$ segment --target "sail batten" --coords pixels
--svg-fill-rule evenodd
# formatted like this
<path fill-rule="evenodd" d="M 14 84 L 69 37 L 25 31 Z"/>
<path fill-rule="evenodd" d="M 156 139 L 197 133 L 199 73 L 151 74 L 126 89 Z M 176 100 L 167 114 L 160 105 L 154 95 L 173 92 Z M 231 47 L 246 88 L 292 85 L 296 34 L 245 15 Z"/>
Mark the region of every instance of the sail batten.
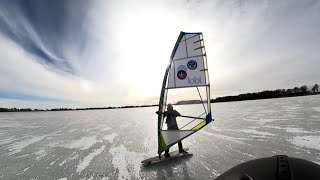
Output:
<path fill-rule="evenodd" d="M 210 87 L 206 54 L 203 37 L 202 33 L 191 33 L 181 32 L 178 37 L 170 57 L 170 62 L 166 70 L 161 91 L 159 103 L 158 128 L 158 154 L 160 154 L 171 146 L 201 129 L 212 121 L 210 99 Z M 204 110 L 205 118 L 199 117 L 195 118 L 202 121 L 193 123 L 194 119 L 188 123 L 191 127 L 190 128 L 183 126 L 184 130 L 167 130 L 163 127 L 164 121 L 164 117 L 163 113 L 165 112 L 168 92 L 174 89 L 182 89 L 184 88 L 196 88 L 199 94 L 202 104 Z M 202 98 L 198 88 L 205 88 L 205 99 Z M 192 116 L 182 116 L 180 118 L 186 118 Z"/>

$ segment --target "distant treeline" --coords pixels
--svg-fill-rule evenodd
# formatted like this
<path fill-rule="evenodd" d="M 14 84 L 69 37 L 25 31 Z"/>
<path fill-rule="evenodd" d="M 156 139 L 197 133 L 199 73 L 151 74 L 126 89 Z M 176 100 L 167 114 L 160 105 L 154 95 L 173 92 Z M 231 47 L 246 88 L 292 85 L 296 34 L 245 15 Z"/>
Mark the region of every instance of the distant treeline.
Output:
<path fill-rule="evenodd" d="M 312 95 L 319 94 L 319 86 L 320 85 L 316 84 L 309 90 L 306 85 L 299 87 L 295 87 L 291 89 L 285 89 L 269 90 L 258 92 L 241 94 L 233 96 L 229 96 L 219 97 L 215 99 L 211 99 L 210 101 L 211 103 L 220 102 L 241 101 L 248 100 L 267 99 L 272 98 L 291 97 L 295 96 Z M 188 100 L 184 101 L 180 101 L 176 103 L 176 105 L 193 104 L 197 104 L 202 103 L 201 100 Z"/>
<path fill-rule="evenodd" d="M 249 93 L 236 95 L 237 96 L 231 96 L 219 97 L 215 99 L 213 99 L 209 102 L 215 103 L 213 102 L 221 102 L 238 101 L 249 100 L 264 99 L 275 98 L 288 97 L 299 96 L 310 95 L 319 94 L 319 89 L 318 91 L 319 86 L 320 85 L 316 84 L 312 87 L 311 91 L 309 90 L 308 90 L 307 86 L 295 87 L 292 89 L 286 89 L 268 90 L 260 92 Z"/>
<path fill-rule="evenodd" d="M 37 111 L 66 111 L 83 110 L 94 110 L 109 109 L 113 109 L 128 108 L 132 108 L 147 107 L 158 106 L 157 104 L 155 105 L 148 105 L 132 106 L 128 106 L 110 107 L 103 107 L 85 108 L 62 108 L 44 109 L 40 109 L 22 108 L 0 108 L 0 112 L 20 112 Z"/>
<path fill-rule="evenodd" d="M 292 89 L 286 89 L 268 90 L 260 92 L 249 93 L 236 95 L 237 96 L 229 96 L 219 97 L 215 99 L 211 99 L 210 101 L 211 103 L 220 102 L 241 101 L 248 100 L 265 99 L 274 98 L 289 97 L 298 96 L 311 95 L 320 94 L 319 90 L 319 86 L 320 85 L 316 84 L 309 90 L 306 85 L 299 87 L 295 87 Z M 108 107 L 83 108 L 75 108 L 77 109 L 69 108 L 63 108 L 45 109 L 41 109 L 21 108 L 22 109 L 14 108 L 0 108 L 0 112 L 17 112 L 40 111 L 62 111 L 85 110 L 92 110 L 111 109 L 130 108 L 149 107 L 158 106 L 158 104 L 154 104 L 156 105 L 150 105 L 130 106 Z M 188 100 L 184 101 L 180 101 L 176 103 L 176 105 L 191 104 L 196 104 L 203 103 L 199 100 Z"/>

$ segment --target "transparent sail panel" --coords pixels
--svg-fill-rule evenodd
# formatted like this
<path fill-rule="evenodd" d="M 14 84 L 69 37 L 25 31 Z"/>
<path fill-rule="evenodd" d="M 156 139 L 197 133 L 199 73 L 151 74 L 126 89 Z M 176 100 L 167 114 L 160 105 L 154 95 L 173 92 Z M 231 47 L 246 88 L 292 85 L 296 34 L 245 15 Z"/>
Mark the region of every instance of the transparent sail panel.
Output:
<path fill-rule="evenodd" d="M 164 140 L 167 146 L 168 146 L 184 138 L 194 132 L 195 131 L 188 131 L 172 130 L 161 131 Z"/>

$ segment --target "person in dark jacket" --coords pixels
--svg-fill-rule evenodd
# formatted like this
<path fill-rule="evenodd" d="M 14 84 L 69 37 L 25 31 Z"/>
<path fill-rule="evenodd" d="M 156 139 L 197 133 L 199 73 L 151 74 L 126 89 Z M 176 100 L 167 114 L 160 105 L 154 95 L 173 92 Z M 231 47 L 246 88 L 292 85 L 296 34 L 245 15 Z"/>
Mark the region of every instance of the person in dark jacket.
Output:
<path fill-rule="evenodd" d="M 167 111 L 164 112 L 164 117 L 166 117 L 166 121 L 165 121 L 167 125 L 167 129 L 170 130 L 179 130 L 176 119 L 176 117 L 181 116 L 181 115 L 178 111 L 174 110 L 172 104 L 168 104 L 167 107 Z M 182 143 L 181 141 L 178 142 L 179 152 L 182 153 L 187 153 L 183 148 Z M 170 157 L 169 151 L 169 147 L 165 152 L 164 156 L 168 158 L 169 157 Z"/>

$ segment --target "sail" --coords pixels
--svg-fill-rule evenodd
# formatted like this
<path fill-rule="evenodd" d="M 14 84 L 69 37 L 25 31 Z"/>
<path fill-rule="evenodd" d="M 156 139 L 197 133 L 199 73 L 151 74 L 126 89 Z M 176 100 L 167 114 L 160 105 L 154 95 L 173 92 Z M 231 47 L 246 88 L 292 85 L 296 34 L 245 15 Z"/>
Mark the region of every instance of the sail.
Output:
<path fill-rule="evenodd" d="M 159 103 L 158 126 L 158 154 L 160 154 L 164 151 L 183 139 L 193 134 L 208 124 L 212 121 L 210 99 L 210 87 L 208 69 L 206 54 L 202 33 L 192 33 L 180 32 L 180 33 L 173 50 L 170 58 L 170 62 L 165 72 Z M 185 115 L 180 112 L 183 116 L 177 117 L 177 121 L 182 118 L 189 119 L 183 121 L 183 124 L 179 123 L 179 130 L 168 130 L 164 125 L 164 112 L 165 112 L 169 93 L 176 89 L 180 90 L 188 88 L 193 88 L 198 93 L 202 110 L 195 110 L 194 114 Z M 186 94 L 183 100 L 188 100 L 188 94 Z"/>

